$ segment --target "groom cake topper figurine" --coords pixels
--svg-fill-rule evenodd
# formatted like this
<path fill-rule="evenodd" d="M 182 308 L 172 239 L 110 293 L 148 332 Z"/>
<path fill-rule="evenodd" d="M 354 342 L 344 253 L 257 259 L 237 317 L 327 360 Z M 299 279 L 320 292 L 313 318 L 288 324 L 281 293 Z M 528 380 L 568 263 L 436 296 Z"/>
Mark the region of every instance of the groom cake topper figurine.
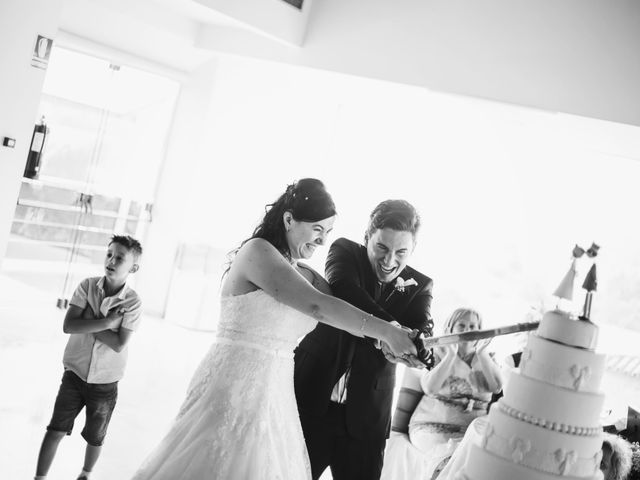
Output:
<path fill-rule="evenodd" d="M 587 292 L 585 297 L 585 301 L 583 309 L 583 314 L 578 318 L 585 321 L 590 321 L 591 310 L 593 293 L 597 290 L 597 274 L 596 263 L 594 262 L 586 276 L 582 286 Z M 592 246 L 586 252 L 588 257 L 595 258 L 600 247 L 596 244 L 592 242 Z"/>

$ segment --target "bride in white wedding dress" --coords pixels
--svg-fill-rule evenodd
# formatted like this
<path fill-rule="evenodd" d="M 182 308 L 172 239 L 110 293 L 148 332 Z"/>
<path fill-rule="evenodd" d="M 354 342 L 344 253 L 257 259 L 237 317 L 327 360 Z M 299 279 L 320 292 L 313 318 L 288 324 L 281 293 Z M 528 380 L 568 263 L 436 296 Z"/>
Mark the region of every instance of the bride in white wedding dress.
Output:
<path fill-rule="evenodd" d="M 332 229 L 336 212 L 332 199 L 318 179 L 304 179 L 291 186 L 268 209 L 261 223 L 236 252 L 226 276 L 222 291 L 220 320 L 214 343 L 193 376 L 184 403 L 168 432 L 135 475 L 132 480 L 262 480 L 310 480 L 311 472 L 295 398 L 293 383 L 293 350 L 299 339 L 313 328 L 318 320 L 361 337 L 368 336 L 385 342 L 396 356 L 416 355 L 415 347 L 407 331 L 379 319 L 327 294 L 328 286 L 320 276 L 307 267 L 298 264 L 298 260 L 310 257 Z"/>

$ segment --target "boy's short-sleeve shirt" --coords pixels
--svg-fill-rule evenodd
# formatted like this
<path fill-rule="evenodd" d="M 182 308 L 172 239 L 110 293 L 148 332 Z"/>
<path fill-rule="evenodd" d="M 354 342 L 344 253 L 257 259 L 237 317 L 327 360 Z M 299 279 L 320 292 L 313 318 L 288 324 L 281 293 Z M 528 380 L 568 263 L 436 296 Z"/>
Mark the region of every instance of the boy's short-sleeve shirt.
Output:
<path fill-rule="evenodd" d="M 105 344 L 94 338 L 92 333 L 86 334 L 71 334 L 64 352 L 63 363 L 65 369 L 72 371 L 86 382 L 99 384 L 110 383 L 120 380 L 124 374 L 128 353 L 127 345 L 118 353 Z M 136 292 L 125 284 L 115 296 L 105 297 L 104 285 L 105 277 L 92 277 L 82 281 L 76 289 L 70 301 L 71 304 L 83 309 L 91 308 L 93 315 L 102 318 L 106 317 L 113 309 L 122 313 L 122 321 L 119 327 L 135 331 L 138 327 L 141 320 L 141 301 Z"/>

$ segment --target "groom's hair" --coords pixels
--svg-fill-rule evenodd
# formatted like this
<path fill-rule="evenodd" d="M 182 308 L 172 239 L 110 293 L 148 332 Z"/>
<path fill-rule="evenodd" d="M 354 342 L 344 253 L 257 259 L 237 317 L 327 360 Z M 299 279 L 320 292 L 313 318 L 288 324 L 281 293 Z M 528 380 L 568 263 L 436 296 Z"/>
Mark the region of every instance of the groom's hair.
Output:
<path fill-rule="evenodd" d="M 420 227 L 420 217 L 415 208 L 408 202 L 404 200 L 385 200 L 376 206 L 370 215 L 369 223 L 365 235 L 365 245 L 373 233 L 379 229 L 389 228 L 393 230 L 410 232 L 415 240 L 415 238 Z"/>

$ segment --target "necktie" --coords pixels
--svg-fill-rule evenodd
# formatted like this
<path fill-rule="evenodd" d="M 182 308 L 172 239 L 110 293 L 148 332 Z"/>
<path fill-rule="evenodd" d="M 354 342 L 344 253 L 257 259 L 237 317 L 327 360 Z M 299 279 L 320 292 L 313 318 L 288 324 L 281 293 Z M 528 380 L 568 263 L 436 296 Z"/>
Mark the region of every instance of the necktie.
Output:
<path fill-rule="evenodd" d="M 383 291 L 382 284 L 382 283 L 378 281 L 376 281 L 374 292 L 374 299 L 377 303 L 379 301 L 382 294 L 382 289 Z"/>

